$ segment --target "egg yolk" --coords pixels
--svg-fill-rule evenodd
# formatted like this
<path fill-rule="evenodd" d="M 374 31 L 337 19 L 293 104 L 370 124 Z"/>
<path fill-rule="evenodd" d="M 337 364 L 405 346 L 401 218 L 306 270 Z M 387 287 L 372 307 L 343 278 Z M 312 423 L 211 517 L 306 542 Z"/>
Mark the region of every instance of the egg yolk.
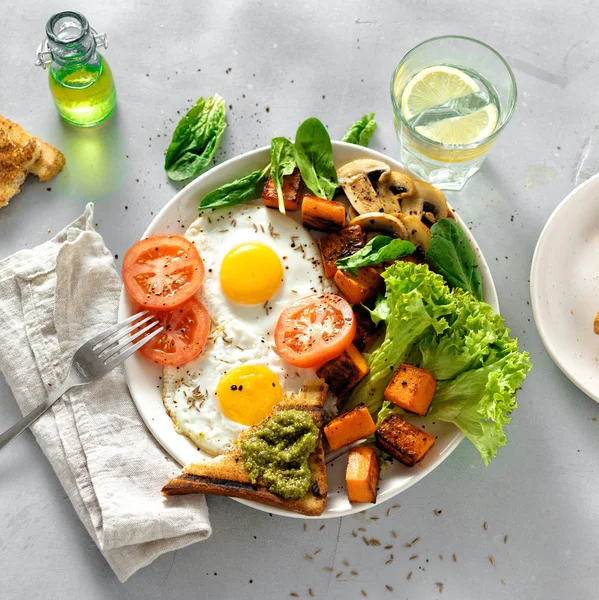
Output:
<path fill-rule="evenodd" d="M 251 242 L 239 245 L 228 252 L 222 261 L 220 277 L 221 287 L 225 295 L 231 300 L 237 303 L 248 305 L 263 303 L 273 296 L 280 286 L 283 278 L 283 270 L 281 262 L 276 253 L 265 244 Z"/>
<path fill-rule="evenodd" d="M 282 400 L 282 389 L 278 377 L 269 369 L 265 366 L 257 365 L 243 365 L 230 370 L 219 382 L 217 388 L 217 396 L 222 412 L 229 419 L 240 424 L 249 426 L 257 424 L 271 413 L 273 406 Z"/>

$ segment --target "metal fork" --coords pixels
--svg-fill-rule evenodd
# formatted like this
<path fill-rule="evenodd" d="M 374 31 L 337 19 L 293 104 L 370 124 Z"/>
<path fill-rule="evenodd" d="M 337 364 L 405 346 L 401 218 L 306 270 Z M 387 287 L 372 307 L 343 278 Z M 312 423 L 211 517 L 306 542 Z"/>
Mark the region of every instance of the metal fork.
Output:
<path fill-rule="evenodd" d="M 93 382 L 101 378 L 121 363 L 163 330 L 162 326 L 155 328 L 161 323 L 152 315 L 147 316 L 149 311 L 142 311 L 111 327 L 94 337 L 80 347 L 73 356 L 67 377 L 63 383 L 49 395 L 47 399 L 0 436 L 0 451 L 45 413 L 62 395 L 72 388 Z M 131 336 L 131 332 L 145 325 L 144 327 Z"/>

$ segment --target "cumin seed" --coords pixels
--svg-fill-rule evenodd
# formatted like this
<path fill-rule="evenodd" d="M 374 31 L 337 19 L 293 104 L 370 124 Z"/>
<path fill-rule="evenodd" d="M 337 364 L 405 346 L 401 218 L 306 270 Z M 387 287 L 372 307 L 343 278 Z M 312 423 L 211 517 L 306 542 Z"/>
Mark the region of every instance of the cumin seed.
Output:
<path fill-rule="evenodd" d="M 336 579 L 338 579 L 342 576 L 343 572 L 338 572 L 336 576 Z"/>
<path fill-rule="evenodd" d="M 314 597 L 314 595 L 312 589 L 313 588 L 309 588 L 308 590 L 310 597 Z"/>
<path fill-rule="evenodd" d="M 361 527 L 357 529 L 359 530 L 357 531 L 365 532 L 366 530 L 366 528 Z"/>
<path fill-rule="evenodd" d="M 488 558 L 491 564 L 494 566 L 496 565 L 494 557 L 491 555 L 489 555 Z"/>
<path fill-rule="evenodd" d="M 439 554 L 439 558 L 440 560 L 444 560 L 444 558 L 442 554 Z"/>
<path fill-rule="evenodd" d="M 395 505 L 394 505 L 390 508 L 395 509 L 401 508 L 401 506 L 397 504 Z"/>
<path fill-rule="evenodd" d="M 319 549 L 315 551 L 314 554 L 315 556 L 321 553 L 322 551 L 322 549 Z"/>
<path fill-rule="evenodd" d="M 369 520 L 374 521 L 380 520 L 379 519 L 379 517 L 378 516 L 374 516 Z"/>
<path fill-rule="evenodd" d="M 347 560 L 343 560 L 343 564 L 348 567 L 350 566 L 350 564 Z"/>
<path fill-rule="evenodd" d="M 410 562 L 412 560 L 418 559 L 419 557 L 419 555 L 417 554 L 413 555 L 409 558 Z"/>
<path fill-rule="evenodd" d="M 505 535 L 503 540 L 504 544 L 506 544 L 508 540 L 508 536 L 507 534 Z"/>
<path fill-rule="evenodd" d="M 441 515 L 441 511 L 436 509 L 433 511 L 436 516 L 440 516 Z"/>
<path fill-rule="evenodd" d="M 313 557 L 309 555 L 307 555 L 306 554 L 305 559 L 308 560 L 312 561 L 313 559 Z"/>
<path fill-rule="evenodd" d="M 386 513 L 387 518 L 390 514 L 391 508 L 388 508 L 386 512 Z"/>
<path fill-rule="evenodd" d="M 393 548 L 393 545 L 388 545 L 383 548 L 386 550 L 388 550 Z"/>
<path fill-rule="evenodd" d="M 357 574 L 359 573 L 355 570 L 351 570 L 351 574 L 355 576 L 359 575 Z"/>
<path fill-rule="evenodd" d="M 411 579 L 413 572 L 414 571 L 410 571 L 407 576 L 406 579 L 409 580 Z"/>
<path fill-rule="evenodd" d="M 305 522 L 303 525 L 304 532 L 307 531 L 307 525 Z"/>
<path fill-rule="evenodd" d="M 368 595 L 366 591 L 362 589 L 361 592 L 362 596 L 364 597 L 368 597 Z"/>
<path fill-rule="evenodd" d="M 381 544 L 381 543 L 378 539 L 374 538 L 371 538 L 370 541 L 370 545 L 375 546 L 380 546 Z"/>
<path fill-rule="evenodd" d="M 393 587 L 392 587 L 389 585 L 385 585 L 386 589 L 390 591 L 391 592 L 395 591 L 394 590 Z"/>
<path fill-rule="evenodd" d="M 388 559 L 385 563 L 387 566 L 387 564 L 391 564 L 392 563 L 394 559 L 392 558 Z"/>
<path fill-rule="evenodd" d="M 436 582 L 435 584 L 438 588 L 440 593 L 444 592 L 443 591 L 444 584 L 440 582 Z"/>
<path fill-rule="evenodd" d="M 456 563 L 457 561 L 457 557 L 455 553 L 452 556 L 453 562 Z"/>
<path fill-rule="evenodd" d="M 333 572 L 334 569 L 330 567 L 324 567 L 323 570 L 325 570 L 327 572 Z"/>
<path fill-rule="evenodd" d="M 488 525 L 486 521 L 483 524 L 483 529 L 486 531 L 488 531 Z"/>
<path fill-rule="evenodd" d="M 292 597 L 297 598 L 299 597 L 297 593 L 293 592 L 291 592 L 290 595 Z"/>
<path fill-rule="evenodd" d="M 412 539 L 411 545 L 415 545 L 416 544 L 420 541 L 420 537 L 418 537 L 413 540 Z"/>
<path fill-rule="evenodd" d="M 404 543 L 404 547 L 409 548 L 413 545 L 410 543 Z"/>
<path fill-rule="evenodd" d="M 355 530 L 352 530 L 352 535 L 354 538 L 357 537 L 357 534 Z"/>
<path fill-rule="evenodd" d="M 325 525 L 324 524 L 320 526 L 319 531 L 322 531 L 325 527 Z"/>
<path fill-rule="evenodd" d="M 394 531 L 396 530 L 391 530 L 391 533 L 394 538 L 397 539 L 398 536 L 396 532 Z"/>
<path fill-rule="evenodd" d="M 227 229 L 220 229 L 219 232 L 226 232 L 229 230 Z"/>
<path fill-rule="evenodd" d="M 368 539 L 364 536 L 362 536 L 362 538 L 366 545 L 370 545 L 370 543 Z"/>

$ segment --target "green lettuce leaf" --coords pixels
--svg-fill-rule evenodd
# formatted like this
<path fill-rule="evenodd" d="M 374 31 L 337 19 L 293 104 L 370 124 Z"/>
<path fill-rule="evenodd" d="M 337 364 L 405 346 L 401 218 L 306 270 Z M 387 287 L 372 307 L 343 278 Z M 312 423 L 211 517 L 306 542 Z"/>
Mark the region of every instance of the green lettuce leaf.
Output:
<path fill-rule="evenodd" d="M 386 323 L 385 338 L 379 347 L 366 357 L 370 371 L 369 375 L 361 381 L 349 397 L 345 408 L 350 410 L 362 402 L 367 406 L 372 415 L 376 416 L 382 406 L 384 390 L 390 381 L 397 367 L 401 364 L 415 342 L 430 328 L 440 334 L 448 325 L 445 316 L 451 314 L 454 308 L 454 303 L 449 290 L 441 276 L 430 271 L 427 265 L 418 265 L 406 262 L 397 262 L 384 271 L 382 275 L 385 281 L 386 291 L 385 297 L 379 299 L 371 314 L 375 322 L 382 320 Z"/>
<path fill-rule="evenodd" d="M 503 427 L 511 421 L 510 413 L 517 407 L 516 390 L 522 385 L 527 373 L 532 367 L 528 353 L 524 352 L 512 352 L 497 361 L 480 368 L 466 371 L 453 380 L 440 382 L 427 416 L 431 420 L 451 422 L 459 428 L 478 450 L 485 465 L 489 464 L 496 455 L 499 448 L 506 445 L 507 439 Z"/>
<path fill-rule="evenodd" d="M 348 272 L 354 276 L 358 276 L 358 268 L 360 267 L 378 264 L 387 260 L 393 260 L 413 253 L 417 249 L 411 242 L 382 235 L 377 235 L 372 239 L 362 248 L 350 256 L 342 258 L 336 261 L 337 267 Z"/>

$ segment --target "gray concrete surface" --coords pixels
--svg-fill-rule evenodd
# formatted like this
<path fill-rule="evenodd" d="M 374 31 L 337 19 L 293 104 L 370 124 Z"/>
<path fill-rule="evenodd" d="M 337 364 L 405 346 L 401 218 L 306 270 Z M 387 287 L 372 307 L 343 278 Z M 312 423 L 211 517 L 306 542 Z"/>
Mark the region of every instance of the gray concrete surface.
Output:
<path fill-rule="evenodd" d="M 0 112 L 65 151 L 68 162 L 65 172 L 47 185 L 29 180 L 22 193 L 0 212 L 0 257 L 40 243 L 82 212 L 85 202 L 95 201 L 97 226 L 115 255 L 121 256 L 175 191 L 162 170 L 163 154 L 179 114 L 195 97 L 218 91 L 232 106 L 218 161 L 265 144 L 275 135 L 292 135 L 300 121 L 309 116 L 320 116 L 336 138 L 363 112 L 375 110 L 380 126 L 371 146 L 398 157 L 388 94 L 389 79 L 395 64 L 407 49 L 430 36 L 453 32 L 480 38 L 500 50 L 515 70 L 521 95 L 515 116 L 479 174 L 450 200 L 472 228 L 492 268 L 504 316 L 531 354 L 536 366 L 519 395 L 520 407 L 508 429 L 509 443 L 487 469 L 467 442 L 429 476 L 396 499 L 401 507 L 386 513 L 392 502 L 355 517 L 311 523 L 267 516 L 225 499 L 209 499 L 214 535 L 207 541 L 165 556 L 120 585 L 85 532 L 31 435 L 26 433 L 0 456 L 0 597 L 36 599 L 288 598 L 290 593 L 328 599 L 367 598 L 520 599 L 597 598 L 599 503 L 599 406 L 576 389 L 551 362 L 536 333 L 530 305 L 528 276 L 534 245 L 548 215 L 585 172 L 596 170 L 586 159 L 597 122 L 599 17 L 593 2 L 510 0 L 505 2 L 427 1 L 232 2 L 81 1 L 2 0 L 0 30 Z M 111 121 L 91 131 L 73 130 L 59 120 L 50 98 L 44 73 L 31 65 L 48 16 L 62 8 L 80 9 L 99 30 L 108 32 L 111 44 L 105 54 L 115 73 L 119 97 L 118 111 Z M 8 386 L 0 380 L 0 423 L 4 428 L 19 416 Z M 360 529 L 394 548 L 366 547 Z M 403 545 L 417 537 L 421 540 L 411 549 Z"/>

